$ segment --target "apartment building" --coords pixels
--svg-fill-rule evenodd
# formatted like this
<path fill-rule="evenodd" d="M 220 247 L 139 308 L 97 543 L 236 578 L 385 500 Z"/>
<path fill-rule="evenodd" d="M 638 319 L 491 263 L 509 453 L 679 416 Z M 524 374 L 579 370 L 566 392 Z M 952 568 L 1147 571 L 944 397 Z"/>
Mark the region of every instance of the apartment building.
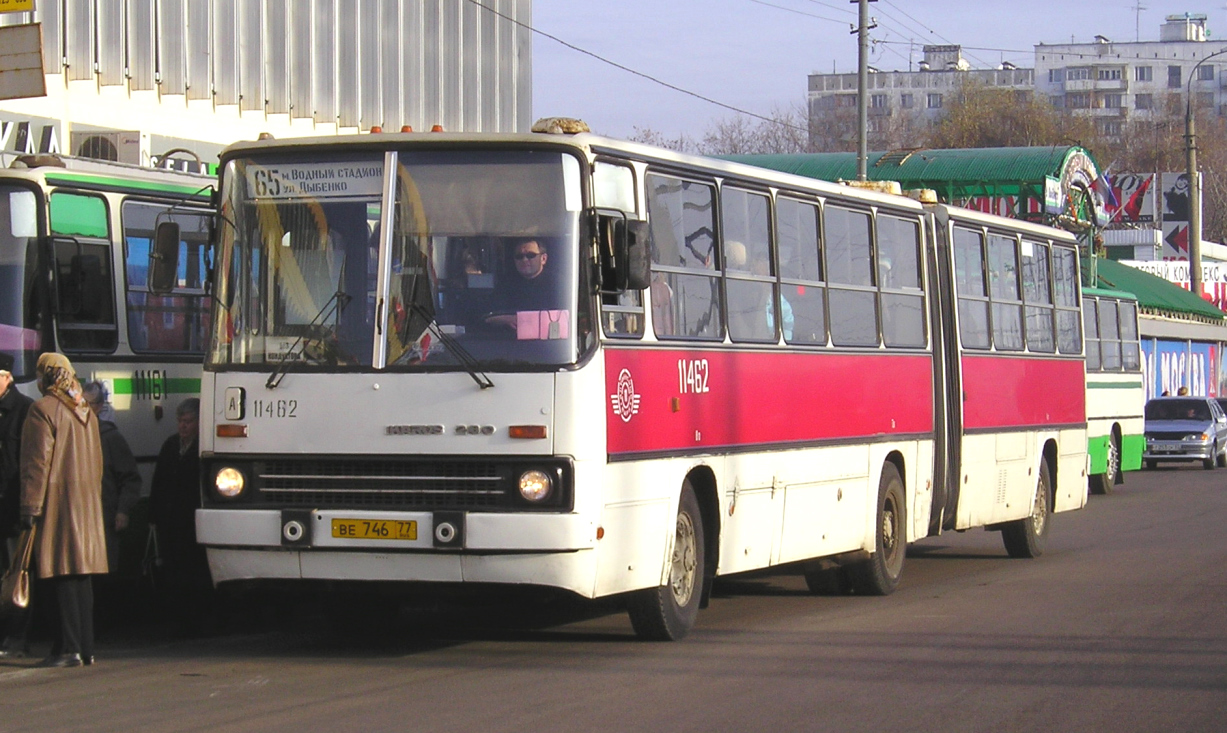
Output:
<path fill-rule="evenodd" d="M 911 134 L 940 119 L 963 85 L 969 83 L 1012 90 L 1024 98 L 1034 92 L 1034 73 L 1032 69 L 1018 68 L 1007 62 L 994 69 L 973 69 L 958 45 L 926 45 L 916 71 L 882 71 L 870 69 L 867 132 L 870 149 L 894 148 Z M 808 76 L 808 101 L 811 129 L 816 149 L 829 150 L 841 142 L 856 141 L 857 73 L 815 73 Z"/>
<path fill-rule="evenodd" d="M 1183 108 L 1186 94 L 1192 94 L 1193 103 L 1200 109 L 1211 109 L 1221 115 L 1227 114 L 1227 54 L 1207 60 L 1213 54 L 1227 49 L 1227 41 L 1211 41 L 1205 14 L 1168 15 L 1160 29 L 1159 41 L 1117 42 L 1102 36 L 1089 43 L 1039 44 L 1035 46 L 1035 91 L 1049 98 L 1054 106 L 1094 117 L 1101 133 L 1112 136 L 1121 134 L 1123 124 L 1131 118 L 1152 116 L 1173 101 Z"/>

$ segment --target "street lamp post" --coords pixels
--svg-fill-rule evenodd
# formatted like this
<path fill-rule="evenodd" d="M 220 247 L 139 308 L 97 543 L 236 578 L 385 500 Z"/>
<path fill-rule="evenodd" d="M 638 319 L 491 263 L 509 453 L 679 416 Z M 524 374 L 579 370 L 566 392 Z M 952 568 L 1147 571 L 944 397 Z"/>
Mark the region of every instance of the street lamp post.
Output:
<path fill-rule="evenodd" d="M 1203 287 L 1201 253 L 1201 189 L 1197 161 L 1197 152 L 1194 109 L 1191 86 L 1198 68 L 1207 61 L 1217 56 L 1227 53 L 1227 47 L 1200 59 L 1190 72 L 1186 85 L 1186 114 L 1185 121 L 1186 173 L 1189 183 L 1189 214 L 1188 243 L 1190 266 L 1190 291 L 1199 297 L 1203 297 Z"/>

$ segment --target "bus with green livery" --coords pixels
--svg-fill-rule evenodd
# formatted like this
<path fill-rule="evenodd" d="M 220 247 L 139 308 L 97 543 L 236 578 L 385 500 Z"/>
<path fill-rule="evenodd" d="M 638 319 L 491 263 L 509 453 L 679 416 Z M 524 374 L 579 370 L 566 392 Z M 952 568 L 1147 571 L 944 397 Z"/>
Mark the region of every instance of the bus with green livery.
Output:
<path fill-rule="evenodd" d="M 0 366 L 11 371 L 19 390 L 36 399 L 35 366 L 41 352 L 58 351 L 70 357 L 82 383 L 95 379 L 107 386 L 117 425 L 133 449 L 148 489 L 153 464 L 162 442 L 176 430 L 175 408 L 182 400 L 199 395 L 204 351 L 210 320 L 208 295 L 210 204 L 215 179 L 210 176 L 57 155 L 20 155 L 0 154 Z M 182 240 L 175 287 L 164 296 L 151 293 L 147 284 L 153 232 L 159 222 L 178 222 Z"/>
<path fill-rule="evenodd" d="M 1086 359 L 1086 400 L 1090 491 L 1099 494 L 1110 494 L 1116 485 L 1123 483 L 1125 472 L 1140 469 L 1145 446 L 1144 427 L 1145 384 L 1139 339 L 1137 302 L 1133 294 L 1085 286 L 1082 290 Z"/>

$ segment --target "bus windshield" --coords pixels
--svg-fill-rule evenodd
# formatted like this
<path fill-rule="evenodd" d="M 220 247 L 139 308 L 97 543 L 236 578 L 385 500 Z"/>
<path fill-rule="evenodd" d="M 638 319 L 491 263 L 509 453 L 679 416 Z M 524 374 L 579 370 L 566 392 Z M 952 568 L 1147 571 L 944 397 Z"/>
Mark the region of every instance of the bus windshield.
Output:
<path fill-rule="evenodd" d="M 513 370 L 574 363 L 591 338 L 586 329 L 592 318 L 580 313 L 577 249 L 581 193 L 577 158 L 554 151 L 411 151 L 338 156 L 282 155 L 231 160 L 225 174 L 218 268 L 218 309 L 209 361 L 212 366 L 274 366 L 286 370 L 372 369 L 413 370 L 474 368 Z M 392 212 L 384 212 L 385 191 L 390 191 Z"/>
<path fill-rule="evenodd" d="M 34 191 L 10 186 L 0 186 L 0 368 L 9 369 L 17 380 L 33 376 L 36 359 L 43 345 L 35 290 L 38 281 L 37 254 L 37 200 Z"/>

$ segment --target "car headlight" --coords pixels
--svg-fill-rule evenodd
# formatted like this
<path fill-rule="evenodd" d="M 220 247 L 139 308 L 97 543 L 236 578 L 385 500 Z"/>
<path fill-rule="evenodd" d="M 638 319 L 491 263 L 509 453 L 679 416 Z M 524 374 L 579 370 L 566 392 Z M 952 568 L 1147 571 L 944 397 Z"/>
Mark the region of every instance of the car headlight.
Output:
<path fill-rule="evenodd" d="M 1191 434 L 1184 437 L 1184 441 L 1197 441 L 1204 442 L 1208 441 L 1209 437 L 1205 432 L 1200 434 Z"/>
<path fill-rule="evenodd" d="M 534 503 L 543 501 L 551 496 L 553 488 L 553 481 L 550 475 L 542 470 L 531 469 L 521 473 L 518 486 L 520 495 L 526 500 Z"/>
<path fill-rule="evenodd" d="M 215 474 L 215 490 L 219 496 L 227 498 L 233 498 L 241 494 L 245 487 L 245 478 L 242 472 L 235 468 L 231 467 L 223 467 Z"/>

